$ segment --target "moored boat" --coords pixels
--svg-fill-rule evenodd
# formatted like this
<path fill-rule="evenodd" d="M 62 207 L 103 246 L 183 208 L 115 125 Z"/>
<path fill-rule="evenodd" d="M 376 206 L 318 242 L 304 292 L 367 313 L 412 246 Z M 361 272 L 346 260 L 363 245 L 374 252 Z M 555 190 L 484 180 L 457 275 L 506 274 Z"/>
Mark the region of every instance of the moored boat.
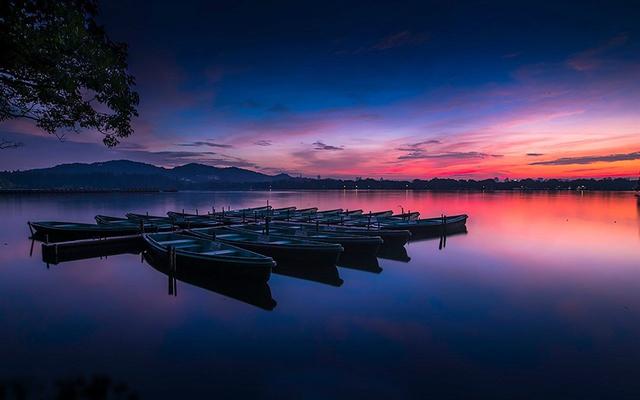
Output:
<path fill-rule="evenodd" d="M 379 224 L 381 229 L 405 229 L 410 231 L 413 236 L 430 236 L 445 235 L 456 232 L 465 228 L 468 216 L 465 214 L 462 215 L 446 216 L 424 219 L 420 219 L 412 221 L 394 221 L 382 220 Z"/>
<path fill-rule="evenodd" d="M 407 230 L 403 230 L 377 229 L 373 227 L 367 228 L 352 226 L 329 225 L 317 223 L 291 222 L 272 222 L 272 226 L 286 226 L 294 229 L 301 228 L 314 230 L 322 232 L 331 232 L 344 233 L 352 235 L 380 237 L 383 240 L 382 247 L 397 246 L 404 246 L 409 240 L 412 234 Z"/>
<path fill-rule="evenodd" d="M 225 227 L 217 227 L 215 228 L 204 228 L 187 230 L 189 234 L 202 238 L 207 238 L 229 244 L 272 257 L 279 263 L 297 263 L 312 264 L 335 265 L 339 256 L 343 251 L 342 245 L 304 240 L 274 235 L 261 234 L 249 231 L 236 230 Z"/>
<path fill-rule="evenodd" d="M 135 224 L 114 226 L 84 223 L 80 223 L 56 221 L 40 221 L 38 222 L 28 222 L 34 238 L 39 240 L 47 238 L 52 241 L 82 239 L 100 238 L 130 235 L 141 233 L 140 226 Z"/>
<path fill-rule="evenodd" d="M 287 238 L 308 240 L 327 243 L 340 244 L 344 249 L 345 253 L 358 253 L 376 255 L 378 248 L 383 244 L 383 239 L 378 236 L 361 236 L 340 232 L 321 231 L 307 226 L 298 226 L 294 227 L 283 225 L 274 225 L 270 224 L 248 224 L 231 226 L 230 229 L 246 231 L 250 231 L 254 233 L 274 235 Z"/>
<path fill-rule="evenodd" d="M 177 233 L 157 233 L 155 234 L 145 234 L 144 237 L 149 249 L 155 256 L 164 257 L 169 261 L 173 250 L 175 255 L 175 263 L 174 268 L 178 270 L 185 268 L 192 269 L 204 269 L 208 272 L 217 274 L 222 277 L 248 279 L 265 281 L 269 279 L 272 267 L 276 265 L 272 258 L 244 249 L 221 242 Z"/>
<path fill-rule="evenodd" d="M 100 225 L 117 226 L 136 226 L 140 228 L 139 230 L 143 232 L 153 232 L 170 231 L 174 229 L 175 225 L 163 222 L 154 222 L 143 220 L 134 220 L 126 218 L 101 215 L 96 215 L 95 218 L 96 222 Z"/>
<path fill-rule="evenodd" d="M 126 218 L 137 221 L 141 220 L 146 222 L 160 224 L 162 223 L 175 225 L 183 229 L 203 227 L 208 227 L 221 225 L 219 221 L 212 220 L 207 217 L 181 218 L 174 218 L 132 213 L 126 213 Z"/>

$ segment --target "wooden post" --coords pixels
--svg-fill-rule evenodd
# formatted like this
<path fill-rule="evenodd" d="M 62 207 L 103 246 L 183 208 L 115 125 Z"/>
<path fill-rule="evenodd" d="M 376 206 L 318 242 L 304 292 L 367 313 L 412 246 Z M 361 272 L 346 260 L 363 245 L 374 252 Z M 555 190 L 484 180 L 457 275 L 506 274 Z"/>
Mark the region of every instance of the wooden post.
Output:
<path fill-rule="evenodd" d="M 197 217 L 198 214 L 198 209 L 196 207 L 195 211 Z"/>
<path fill-rule="evenodd" d="M 269 235 L 270 221 L 271 218 L 268 216 L 266 216 L 265 219 L 265 223 L 266 235 Z"/>

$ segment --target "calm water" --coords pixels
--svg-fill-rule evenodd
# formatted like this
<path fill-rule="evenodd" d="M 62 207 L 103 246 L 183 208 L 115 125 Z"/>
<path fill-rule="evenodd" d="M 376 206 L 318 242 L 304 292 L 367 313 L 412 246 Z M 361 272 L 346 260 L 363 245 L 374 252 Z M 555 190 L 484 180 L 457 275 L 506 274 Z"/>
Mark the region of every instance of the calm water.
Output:
<path fill-rule="evenodd" d="M 214 397 L 327 398 L 634 398 L 640 397 L 640 206 L 631 193 L 541 193 L 451 193 L 361 192 L 248 192 L 82 195 L 0 196 L 3 223 L 0 233 L 0 379 L 5 389 L 17 383 L 33 393 L 51 388 L 54 382 L 98 375 L 128 386 L 117 388 L 144 398 L 210 398 Z M 406 248 L 409 262 L 381 259 L 368 271 L 339 267 L 334 285 L 277 274 L 253 298 L 274 300 L 277 304 L 272 311 L 178 280 L 176 297 L 168 294 L 168 278 L 133 254 L 63 263 L 46 268 L 37 242 L 30 257 L 27 220 L 67 220 L 91 222 L 95 214 L 119 215 L 131 211 L 161 214 L 168 210 L 205 210 L 230 205 L 234 208 L 266 204 L 267 198 L 271 205 L 328 208 L 418 210 L 424 216 L 469 213 L 468 234 L 449 237 L 443 249 L 438 239 L 411 243 Z"/>

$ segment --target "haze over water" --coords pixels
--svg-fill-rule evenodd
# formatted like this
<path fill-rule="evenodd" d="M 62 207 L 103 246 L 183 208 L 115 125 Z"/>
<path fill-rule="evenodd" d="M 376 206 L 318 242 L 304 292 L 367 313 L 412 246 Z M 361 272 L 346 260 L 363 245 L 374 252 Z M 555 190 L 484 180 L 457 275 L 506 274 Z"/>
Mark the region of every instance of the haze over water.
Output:
<path fill-rule="evenodd" d="M 4 227 L 0 232 L 0 360 L 0 382 L 51 382 L 58 379 L 101 374 L 126 384 L 144 398 L 200 398 L 256 395 L 273 398 L 361 398 L 365 397 L 412 398 L 639 398 L 640 386 L 637 375 L 640 358 L 640 205 L 632 193 L 459 193 L 338 191 L 334 192 L 208 192 L 144 194 L 0 195 L 0 207 L 4 212 Z M 274 273 L 260 297 L 271 295 L 277 306 L 270 311 L 178 280 L 176 296 L 168 295 L 168 278 L 133 253 L 45 266 L 37 242 L 30 257 L 29 220 L 92 221 L 94 214 L 121 215 L 129 211 L 162 214 L 170 210 L 207 212 L 212 206 L 239 208 L 267 204 L 277 207 L 287 206 L 376 210 L 419 210 L 423 217 L 468 213 L 467 234 L 448 237 L 444 248 L 439 239 L 413 242 L 406 246 L 408 262 L 378 258 L 379 273 L 339 267 L 340 287 Z"/>

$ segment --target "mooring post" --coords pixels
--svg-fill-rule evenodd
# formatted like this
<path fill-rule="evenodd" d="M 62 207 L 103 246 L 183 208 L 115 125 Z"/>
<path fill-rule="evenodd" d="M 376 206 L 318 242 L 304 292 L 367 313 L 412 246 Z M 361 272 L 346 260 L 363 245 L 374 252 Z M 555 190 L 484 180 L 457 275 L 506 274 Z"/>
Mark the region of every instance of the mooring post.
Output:
<path fill-rule="evenodd" d="M 45 243 L 47 243 L 48 245 L 49 241 L 49 234 L 46 234 L 45 237 Z"/>
<path fill-rule="evenodd" d="M 316 220 L 316 232 L 319 232 L 319 227 L 320 221 L 318 220 Z"/>
<path fill-rule="evenodd" d="M 198 215 L 198 209 L 196 207 L 195 211 L 197 217 Z"/>
<path fill-rule="evenodd" d="M 144 234 L 144 224 L 143 220 L 140 220 L 140 233 L 143 234 Z"/>
<path fill-rule="evenodd" d="M 244 210 L 243 209 L 242 218 L 243 223 L 246 223 L 246 211 Z"/>
<path fill-rule="evenodd" d="M 257 223 L 258 221 L 257 211 L 254 211 L 254 222 Z"/>
<path fill-rule="evenodd" d="M 34 234 L 34 233 L 31 223 L 32 222 L 28 222 L 28 226 L 30 230 L 31 234 L 32 238 Z"/>
<path fill-rule="evenodd" d="M 265 224 L 266 234 L 269 235 L 270 221 L 271 218 L 268 216 L 266 216 L 265 219 Z"/>

